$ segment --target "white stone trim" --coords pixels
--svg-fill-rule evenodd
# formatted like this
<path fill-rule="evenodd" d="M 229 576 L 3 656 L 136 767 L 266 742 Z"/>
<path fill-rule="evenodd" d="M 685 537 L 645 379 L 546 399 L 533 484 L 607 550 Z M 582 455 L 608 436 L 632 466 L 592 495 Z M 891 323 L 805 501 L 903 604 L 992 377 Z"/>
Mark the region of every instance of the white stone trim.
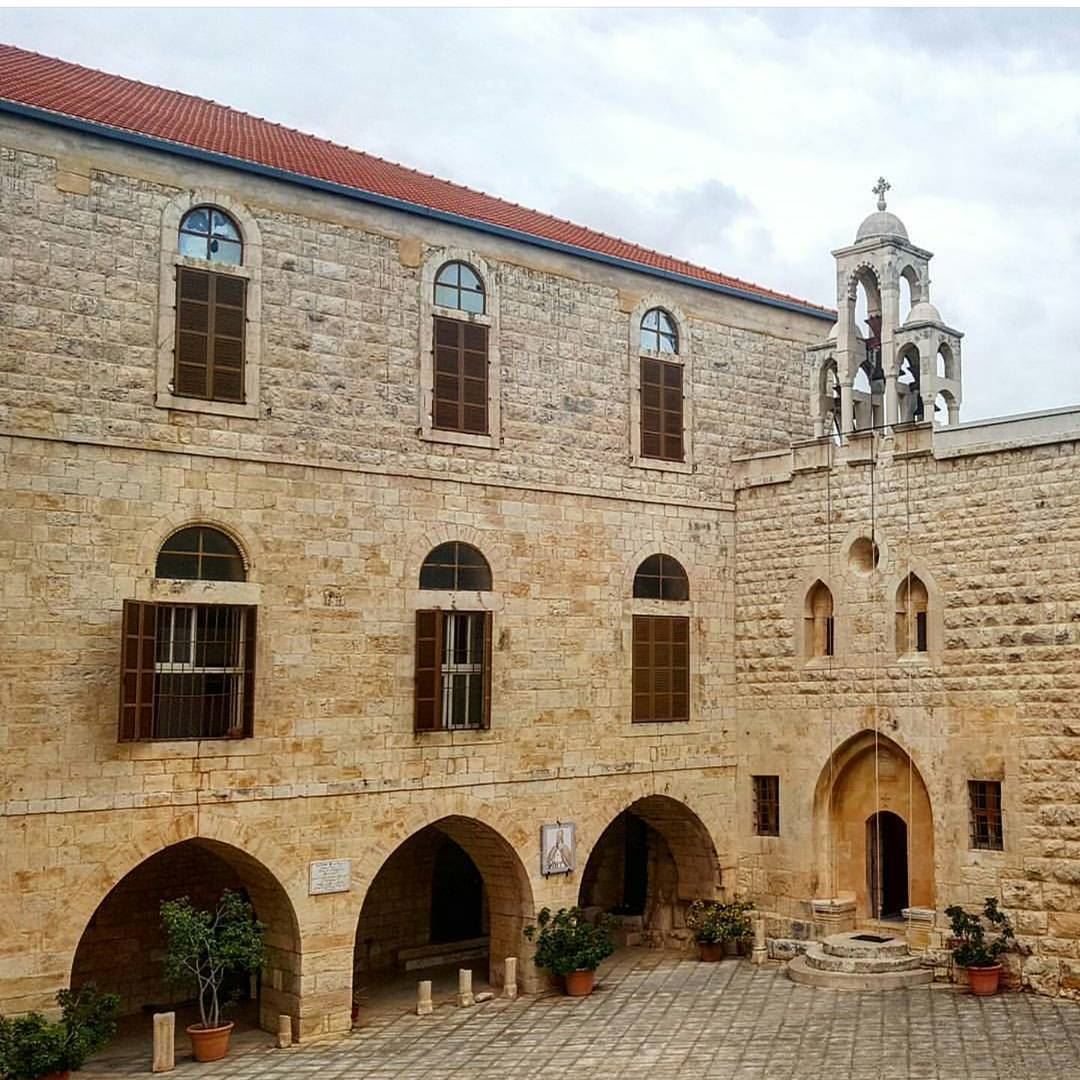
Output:
<path fill-rule="evenodd" d="M 678 306 L 659 294 L 651 293 L 641 298 L 628 317 L 628 384 L 630 388 L 629 431 L 629 462 L 632 467 L 675 473 L 690 474 L 694 472 L 693 444 L 693 397 L 692 393 L 693 373 L 691 338 L 688 318 Z M 641 362 L 643 358 L 660 360 L 681 365 L 683 369 L 683 439 L 684 461 L 678 462 L 646 457 L 641 452 Z M 674 354 L 654 352 L 640 348 L 640 327 L 644 315 L 653 308 L 660 308 L 671 316 L 675 323 L 678 337 L 679 352 Z"/>
<path fill-rule="evenodd" d="M 499 300 L 495 269 L 474 251 L 453 247 L 442 247 L 429 253 L 423 263 L 420 276 L 419 319 L 419 410 L 417 435 L 426 441 L 496 449 L 501 445 L 501 366 Z M 488 327 L 488 434 L 479 434 L 449 431 L 434 428 L 432 422 L 434 390 L 433 320 L 436 315 L 459 321 L 479 324 Z M 484 284 L 485 314 L 473 314 L 437 306 L 434 301 L 435 276 L 443 265 L 454 260 L 468 264 L 480 277 Z"/>
<path fill-rule="evenodd" d="M 161 227 L 159 293 L 156 334 L 157 360 L 155 406 L 162 408 L 255 419 L 260 416 L 259 383 L 262 331 L 261 308 L 261 275 L 262 253 L 260 232 L 254 218 L 243 205 L 224 192 L 212 189 L 194 189 L 176 195 L 163 210 Z M 245 399 L 243 403 L 220 402 L 177 395 L 173 392 L 176 318 L 176 269 L 180 265 L 241 277 L 247 281 L 244 370 Z M 239 266 L 211 263 L 195 258 L 182 256 L 179 251 L 178 232 L 181 219 L 188 210 L 201 205 L 217 206 L 228 213 L 239 227 L 243 244 L 243 263 Z"/>

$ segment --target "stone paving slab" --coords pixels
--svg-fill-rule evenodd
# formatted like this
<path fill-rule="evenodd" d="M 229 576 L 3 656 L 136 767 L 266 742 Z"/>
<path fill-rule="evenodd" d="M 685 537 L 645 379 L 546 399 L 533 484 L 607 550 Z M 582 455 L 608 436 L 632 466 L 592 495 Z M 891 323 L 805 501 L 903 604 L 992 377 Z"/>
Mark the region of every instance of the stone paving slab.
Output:
<path fill-rule="evenodd" d="M 756 968 L 741 960 L 710 964 L 645 950 L 625 950 L 602 968 L 600 985 L 590 998 L 573 999 L 555 995 L 496 1001 L 463 1010 L 446 1004 L 424 1019 L 394 1011 L 374 1015 L 349 1035 L 284 1051 L 262 1050 L 183 1074 L 190 1077 L 238 1080 L 470 1080 L 475 1077 L 604 1080 L 693 1080 L 697 1078 L 792 1080 L 1080 1080 L 1080 1004 L 1016 993 L 983 1000 L 941 985 L 875 994 L 821 990 L 791 983 L 780 964 Z"/>

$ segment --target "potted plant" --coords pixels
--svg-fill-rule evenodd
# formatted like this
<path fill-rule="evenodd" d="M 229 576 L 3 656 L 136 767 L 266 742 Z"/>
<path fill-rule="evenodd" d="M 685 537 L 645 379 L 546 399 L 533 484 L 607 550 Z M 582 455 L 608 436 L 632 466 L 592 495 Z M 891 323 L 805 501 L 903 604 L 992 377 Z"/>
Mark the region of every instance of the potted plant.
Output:
<path fill-rule="evenodd" d="M 14 1018 L 0 1017 L 0 1074 L 7 1080 L 66 1080 L 71 1070 L 79 1070 L 87 1058 L 105 1046 L 116 1030 L 115 1017 L 119 1007 L 118 995 L 99 993 L 93 985 L 89 984 L 77 992 L 62 990 L 55 996 L 62 1013 L 59 1022 L 48 1021 L 39 1011 Z"/>
<path fill-rule="evenodd" d="M 165 975 L 170 982 L 197 988 L 200 1022 L 186 1027 L 195 1060 L 203 1062 L 219 1060 L 227 1054 L 233 1022 L 221 1023 L 221 989 L 226 976 L 235 972 L 249 973 L 258 969 L 263 961 L 263 925 L 256 920 L 251 905 L 236 892 L 225 890 L 214 910 L 197 909 L 187 897 L 161 902 L 161 918 L 166 937 Z"/>
<path fill-rule="evenodd" d="M 595 971 L 601 962 L 614 952 L 612 929 L 614 921 L 610 915 L 601 915 L 595 924 L 588 922 L 579 907 L 563 908 L 553 914 L 547 906 L 538 913 L 537 925 L 525 927 L 524 933 L 527 940 L 536 942 L 535 964 L 563 979 L 566 995 L 583 996 L 590 994 L 595 984 Z"/>
<path fill-rule="evenodd" d="M 958 905 L 949 906 L 944 913 L 950 920 L 953 942 L 952 956 L 957 965 L 966 968 L 972 993 L 981 996 L 990 996 L 997 992 L 1001 970 L 1000 956 L 1008 949 L 1014 936 L 1013 928 L 1006 914 L 999 910 L 997 898 L 986 897 L 982 914 L 970 914 Z M 996 929 L 996 936 L 987 940 L 985 922 Z"/>
<path fill-rule="evenodd" d="M 700 960 L 713 963 L 722 959 L 727 945 L 741 942 L 753 932 L 749 914 L 753 907 L 750 901 L 733 901 L 728 903 L 698 899 L 692 903 L 687 913 L 686 922 L 698 945 Z"/>

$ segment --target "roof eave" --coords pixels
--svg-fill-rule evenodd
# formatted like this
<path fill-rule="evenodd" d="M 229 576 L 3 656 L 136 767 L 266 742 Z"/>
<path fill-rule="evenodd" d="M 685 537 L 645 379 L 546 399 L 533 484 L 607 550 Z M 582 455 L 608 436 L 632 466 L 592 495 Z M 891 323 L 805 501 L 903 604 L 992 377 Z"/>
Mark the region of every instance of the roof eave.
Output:
<path fill-rule="evenodd" d="M 751 291 L 708 281 L 570 244 L 548 239 L 534 234 L 388 196 L 168 140 L 0 98 L 0 112 L 22 117 L 120 142 L 258 175 L 482 232 L 681 284 L 832 322 L 836 314 L 790 300 L 766 296 Z"/>

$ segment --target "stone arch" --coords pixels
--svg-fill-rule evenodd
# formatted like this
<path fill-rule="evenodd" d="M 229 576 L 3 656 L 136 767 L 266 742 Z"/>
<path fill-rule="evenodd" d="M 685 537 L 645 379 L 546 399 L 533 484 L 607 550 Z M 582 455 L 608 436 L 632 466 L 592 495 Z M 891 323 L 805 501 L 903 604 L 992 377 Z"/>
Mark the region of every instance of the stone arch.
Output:
<path fill-rule="evenodd" d="M 477 529 L 471 526 L 451 524 L 437 524 L 428 528 L 405 545 L 400 578 L 402 586 L 409 590 L 416 590 L 422 564 L 429 554 L 442 544 L 456 541 L 467 544 L 481 553 L 487 562 L 497 591 L 499 583 L 510 579 L 510 568 L 503 556 L 499 533 Z"/>
<path fill-rule="evenodd" d="M 922 302 L 926 299 L 924 279 L 913 262 L 908 262 L 899 270 L 898 281 L 901 279 L 907 282 L 912 306 Z M 904 318 L 904 313 L 901 313 L 901 323 Z"/>
<path fill-rule="evenodd" d="M 696 898 L 716 898 L 719 859 L 711 836 L 703 821 L 684 801 L 665 795 L 651 794 L 629 803 L 610 820 L 593 844 L 583 865 L 578 900 L 582 907 L 615 911 L 631 920 L 655 941 L 677 944 L 689 940 L 685 930 L 685 908 Z"/>
<path fill-rule="evenodd" d="M 530 878 L 518 854 L 523 843 L 512 843 L 503 833 L 485 821 L 460 813 L 451 813 L 411 828 L 390 850 L 381 850 L 376 867 L 373 858 L 368 864 L 367 886 L 356 919 L 353 961 L 354 1001 L 363 982 L 401 971 L 407 962 L 436 962 L 445 953 L 442 942 L 433 941 L 433 927 L 438 913 L 432 909 L 439 899 L 434 866 L 441 848 L 445 850 L 448 842 L 461 851 L 479 874 L 483 891 L 479 925 L 486 940 L 487 976 L 494 987 L 503 985 L 506 957 L 517 957 L 519 977 L 526 989 L 535 989 L 535 977 L 529 963 L 531 948 L 524 938 L 523 929 L 536 915 Z M 475 951 L 475 941 L 456 942 L 469 954 Z M 459 953 L 461 960 L 475 958 Z"/>
<path fill-rule="evenodd" d="M 645 314 L 653 309 L 659 309 L 669 316 L 674 322 L 678 339 L 678 352 L 664 358 L 685 363 L 691 351 L 690 329 L 689 320 L 684 310 L 669 297 L 656 292 L 650 292 L 641 298 L 630 313 L 629 324 L 629 346 L 632 358 L 640 355 L 640 327 Z"/>
<path fill-rule="evenodd" d="M 129 867 L 120 874 L 108 874 L 113 883 L 104 895 L 82 889 L 71 928 L 83 927 L 71 952 L 69 983 L 75 988 L 87 982 L 120 994 L 124 1013 L 137 1012 L 143 1005 L 170 1002 L 189 996 L 164 982 L 160 954 L 164 941 L 158 914 L 161 901 L 187 895 L 199 907 L 212 907 L 225 888 L 245 892 L 265 930 L 265 963 L 256 980 L 257 1023 L 266 1031 L 276 1031 L 280 1014 L 292 1016 L 295 1035 L 300 1035 L 301 931 L 294 900 L 279 877 L 254 852 L 259 844 L 239 845 L 202 835 L 176 839 L 150 852 L 125 853 Z"/>
<path fill-rule="evenodd" d="M 140 575 L 153 578 L 158 551 L 168 538 L 183 529 L 200 525 L 220 530 L 235 543 L 240 553 L 248 581 L 252 572 L 258 565 L 262 549 L 257 539 L 253 536 L 242 535 L 234 525 L 217 517 L 213 511 L 203 513 L 199 507 L 177 510 L 155 521 L 152 527 L 144 531 L 138 542 L 136 560 Z"/>
<path fill-rule="evenodd" d="M 877 917 L 870 907 L 870 866 L 881 866 L 880 851 L 876 855 L 870 844 L 867 822 L 876 814 L 887 811 L 901 818 L 907 830 L 907 884 L 908 906 L 934 908 L 934 838 L 932 808 L 923 775 L 911 755 L 894 740 L 879 731 L 865 729 L 847 739 L 830 756 L 819 775 L 814 794 L 815 850 L 817 862 L 815 896 L 819 898 L 842 898 L 855 900 L 857 918 Z"/>
<path fill-rule="evenodd" d="M 612 571 L 612 583 L 619 591 L 619 595 L 625 598 L 632 598 L 634 581 L 638 571 L 645 559 L 654 554 L 664 554 L 675 560 L 680 564 L 687 576 L 691 600 L 701 596 L 700 590 L 703 586 L 699 579 L 698 570 L 688 551 L 667 538 L 658 536 L 639 545 L 628 557 L 621 568 L 615 567 Z"/>

